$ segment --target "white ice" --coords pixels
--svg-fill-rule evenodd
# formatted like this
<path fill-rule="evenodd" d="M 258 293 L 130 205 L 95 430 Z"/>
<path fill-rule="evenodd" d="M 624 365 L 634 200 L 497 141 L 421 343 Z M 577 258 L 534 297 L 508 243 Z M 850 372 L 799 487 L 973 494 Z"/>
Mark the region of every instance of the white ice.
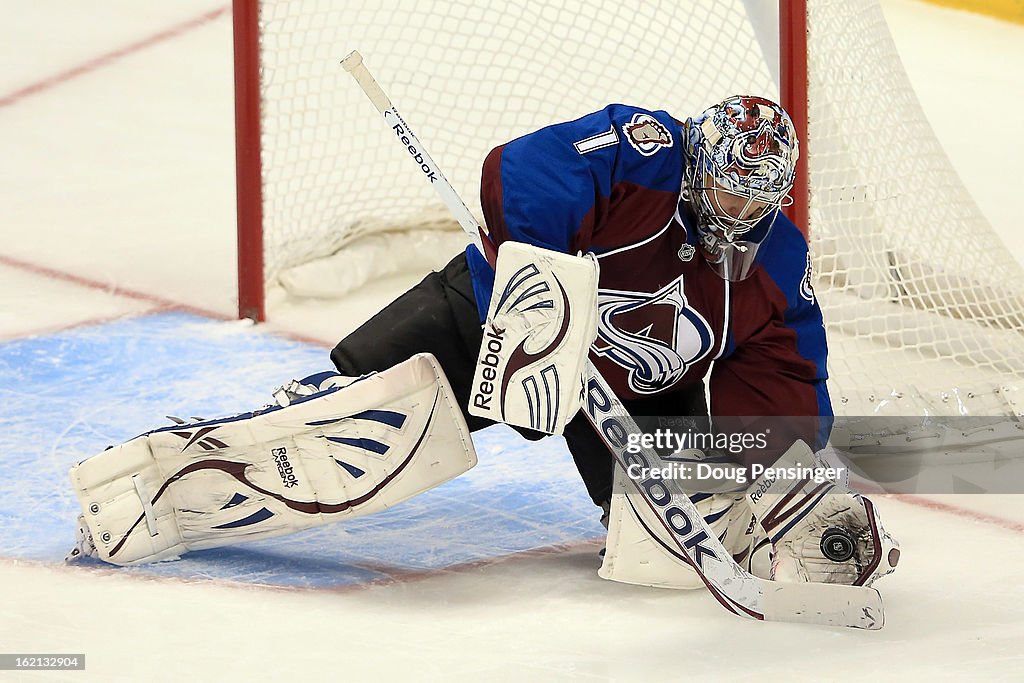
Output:
<path fill-rule="evenodd" d="M 1024 625 L 1024 501 L 1020 497 L 950 497 L 933 503 L 893 498 L 881 501 L 886 522 L 902 539 L 904 558 L 898 573 L 880 585 L 889 609 L 884 631 L 868 633 L 739 621 L 723 612 L 706 593 L 677 593 L 600 581 L 593 543 L 402 577 L 386 585 L 330 590 L 290 590 L 164 578 L 0 558 L 0 652 L 85 652 L 87 671 L 56 674 L 0 672 L 0 680 L 517 680 L 1022 680 Z M 184 303 L 229 318 L 234 311 L 234 171 L 230 12 L 223 3 L 201 0 L 141 4 L 124 0 L 89 3 L 57 1 L 6 3 L 0 36 L 0 341 Z M 968 188 L 1016 257 L 1024 263 L 1024 237 L 1019 226 L 1024 130 L 1024 27 L 908 0 L 884 0 L 883 6 L 924 109 Z M 360 301 L 334 306 L 311 302 L 281 308 L 269 327 L 332 344 L 405 281 L 378 284 Z M 22 89 L 205 14 L 199 25 L 36 91 Z M 69 492 L 37 491 L 43 498 Z"/>

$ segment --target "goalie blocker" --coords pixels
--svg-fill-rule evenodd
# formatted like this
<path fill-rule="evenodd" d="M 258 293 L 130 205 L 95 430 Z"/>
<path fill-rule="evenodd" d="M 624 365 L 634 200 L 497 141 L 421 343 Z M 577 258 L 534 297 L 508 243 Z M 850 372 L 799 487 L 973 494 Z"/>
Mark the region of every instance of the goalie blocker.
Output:
<path fill-rule="evenodd" d="M 175 558 L 184 552 L 267 538 L 386 509 L 467 471 L 477 463 L 467 427 L 445 375 L 433 355 L 420 354 L 385 371 L 297 399 L 285 407 L 277 406 L 228 418 L 167 427 L 144 434 L 76 465 L 69 473 L 83 513 L 83 532 L 91 535 L 97 557 L 123 566 Z"/>
<path fill-rule="evenodd" d="M 469 411 L 472 415 L 550 434 L 560 434 L 579 410 L 582 391 L 582 376 L 591 344 L 597 336 L 597 293 L 598 267 L 596 259 L 569 255 L 518 242 L 504 242 L 499 249 L 495 272 L 495 281 L 474 376 Z"/>

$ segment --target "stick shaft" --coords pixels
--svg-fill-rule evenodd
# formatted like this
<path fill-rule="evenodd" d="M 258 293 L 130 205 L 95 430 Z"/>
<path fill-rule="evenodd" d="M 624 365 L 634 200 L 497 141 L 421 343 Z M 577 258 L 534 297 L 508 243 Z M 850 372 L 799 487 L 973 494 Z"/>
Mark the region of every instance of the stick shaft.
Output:
<path fill-rule="evenodd" d="M 481 254 L 493 265 L 496 257 L 496 249 L 487 234 L 438 167 L 423 145 L 406 123 L 387 95 L 369 72 L 358 52 L 354 51 L 342 60 L 342 65 L 353 77 L 378 111 L 382 114 L 386 124 L 392 131 L 401 145 L 405 147 L 413 161 L 419 165 L 421 171 Z"/>

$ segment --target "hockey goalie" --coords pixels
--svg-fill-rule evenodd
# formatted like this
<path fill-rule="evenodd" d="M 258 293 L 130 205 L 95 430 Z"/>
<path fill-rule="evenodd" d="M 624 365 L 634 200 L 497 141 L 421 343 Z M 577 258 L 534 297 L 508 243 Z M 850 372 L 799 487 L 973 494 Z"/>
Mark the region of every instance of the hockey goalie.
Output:
<path fill-rule="evenodd" d="M 610 532 L 600 574 L 612 580 L 677 588 L 703 585 L 691 562 L 676 553 L 650 507 L 636 502 L 651 495 L 643 475 L 615 465 L 607 440 L 642 436 L 596 432 L 579 407 L 588 400 L 581 382 L 585 364 L 592 361 L 628 412 L 638 416 L 684 418 L 709 430 L 748 416 L 788 420 L 764 448 L 725 453 L 711 449 L 677 448 L 664 455 L 677 465 L 728 461 L 737 466 L 814 464 L 827 439 L 832 412 L 826 387 L 826 345 L 821 313 L 813 294 L 807 241 L 780 211 L 792 187 L 799 149 L 792 121 L 780 106 L 764 98 L 736 95 L 683 122 L 664 112 L 617 104 L 573 121 L 552 125 L 495 148 L 483 161 L 481 201 L 492 243 L 501 247 L 496 263 L 471 247 L 390 304 L 332 349 L 333 370 L 285 385 L 268 407 L 224 419 L 177 424 L 142 435 L 76 465 L 70 475 L 83 512 L 74 557 L 84 554 L 122 565 L 170 559 L 186 552 L 283 534 L 384 509 L 468 471 L 477 462 L 470 434 L 497 421 L 513 425 L 527 439 L 563 433 L 582 480 Z M 900 554 L 871 501 L 836 481 L 765 476 L 714 482 L 688 493 L 714 535 L 743 567 L 766 580 L 866 586 L 894 569 Z"/>

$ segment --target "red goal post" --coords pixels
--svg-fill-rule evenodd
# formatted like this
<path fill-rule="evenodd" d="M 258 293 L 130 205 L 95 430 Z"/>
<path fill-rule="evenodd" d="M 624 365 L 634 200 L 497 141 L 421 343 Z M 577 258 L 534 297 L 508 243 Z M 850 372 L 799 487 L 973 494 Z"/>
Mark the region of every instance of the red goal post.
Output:
<path fill-rule="evenodd" d="M 237 252 L 238 316 L 261 322 L 266 320 L 263 243 L 263 212 L 260 107 L 259 0 L 232 0 L 233 18 L 236 158 Z"/>
<path fill-rule="evenodd" d="M 802 153 L 797 162 L 797 174 L 791 194 L 794 202 L 784 212 L 807 235 L 809 212 L 808 158 L 811 152 L 811 146 L 807 128 L 808 120 L 807 0 L 780 0 L 779 6 L 780 102 L 792 118 L 802 145 Z"/>

